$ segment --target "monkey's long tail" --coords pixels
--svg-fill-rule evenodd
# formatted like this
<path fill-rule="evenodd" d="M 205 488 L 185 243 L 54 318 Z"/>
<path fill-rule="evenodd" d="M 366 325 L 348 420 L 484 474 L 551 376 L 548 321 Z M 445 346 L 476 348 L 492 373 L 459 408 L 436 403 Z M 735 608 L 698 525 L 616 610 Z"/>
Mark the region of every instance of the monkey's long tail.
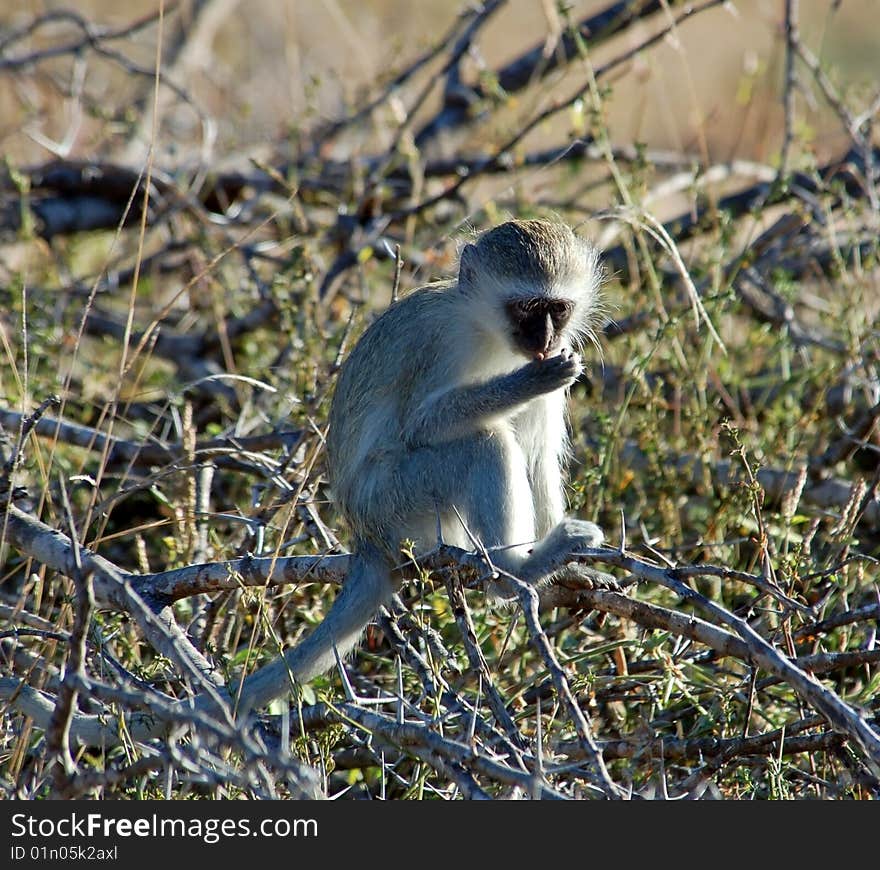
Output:
<path fill-rule="evenodd" d="M 292 686 L 291 677 L 300 682 L 306 682 L 334 666 L 336 659 L 334 648 L 342 658 L 356 645 L 367 625 L 382 605 L 389 603 L 395 589 L 392 577 L 392 567 L 386 556 L 374 545 L 360 544 L 354 548 L 349 573 L 340 592 L 322 622 L 298 646 L 286 651 L 284 655 L 256 671 L 243 681 L 237 706 L 239 714 L 264 706 L 289 692 Z"/>

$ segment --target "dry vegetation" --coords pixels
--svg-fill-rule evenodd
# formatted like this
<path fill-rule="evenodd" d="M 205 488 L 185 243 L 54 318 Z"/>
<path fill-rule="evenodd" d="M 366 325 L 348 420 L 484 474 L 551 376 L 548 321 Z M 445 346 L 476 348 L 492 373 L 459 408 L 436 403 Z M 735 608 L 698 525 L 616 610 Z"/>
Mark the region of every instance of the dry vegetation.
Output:
<path fill-rule="evenodd" d="M 168 1 L 113 14 L 97 3 L 48 12 L 43 5 L 0 13 L 0 139 L 6 159 L 0 185 L 0 787 L 5 797 L 578 797 L 875 798 L 880 794 L 878 594 L 880 445 L 880 297 L 876 70 L 860 62 L 862 46 L 877 43 L 876 18 L 857 4 L 620 2 L 542 3 L 425 4 L 425 22 L 393 5 L 349 4 L 306 4 L 324 24 L 260 3 L 264 21 L 232 0 Z M 610 545 L 579 560 L 616 577 L 622 590 L 553 586 L 504 610 L 484 606 L 485 564 L 445 548 L 414 568 L 392 612 L 383 613 L 346 666 L 244 721 L 234 713 L 236 683 L 316 624 L 345 573 L 344 541 L 323 480 L 323 433 L 339 360 L 391 294 L 454 271 L 457 243 L 507 216 L 559 216 L 602 245 L 609 270 L 604 358 L 573 392 L 571 509 L 605 528 Z"/>

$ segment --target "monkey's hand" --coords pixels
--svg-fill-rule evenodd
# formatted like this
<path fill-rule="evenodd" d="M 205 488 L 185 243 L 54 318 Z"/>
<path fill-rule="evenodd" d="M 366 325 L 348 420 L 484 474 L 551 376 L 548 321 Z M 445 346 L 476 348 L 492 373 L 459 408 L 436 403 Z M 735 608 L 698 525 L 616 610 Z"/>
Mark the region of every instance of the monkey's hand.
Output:
<path fill-rule="evenodd" d="M 514 374 L 525 379 L 537 395 L 548 393 L 571 386 L 582 373 L 584 369 L 581 357 L 576 352 L 569 350 L 564 350 L 559 354 L 546 360 L 534 360 L 524 366 Z"/>

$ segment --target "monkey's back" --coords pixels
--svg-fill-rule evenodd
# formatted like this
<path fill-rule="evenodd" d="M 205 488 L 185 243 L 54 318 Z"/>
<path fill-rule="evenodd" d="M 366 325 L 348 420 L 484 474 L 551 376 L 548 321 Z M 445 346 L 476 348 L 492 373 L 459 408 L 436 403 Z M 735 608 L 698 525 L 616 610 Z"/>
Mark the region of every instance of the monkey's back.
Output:
<path fill-rule="evenodd" d="M 344 363 L 338 377 L 330 412 L 327 442 L 328 473 L 335 500 L 352 524 L 371 513 L 366 506 L 387 500 L 394 481 L 388 476 L 399 463 L 401 452 L 406 450 L 402 423 L 412 415 L 413 407 L 433 388 L 449 381 L 457 364 L 455 350 L 456 338 L 449 327 L 458 291 L 455 283 L 445 283 L 420 288 L 390 306 L 363 334 Z"/>

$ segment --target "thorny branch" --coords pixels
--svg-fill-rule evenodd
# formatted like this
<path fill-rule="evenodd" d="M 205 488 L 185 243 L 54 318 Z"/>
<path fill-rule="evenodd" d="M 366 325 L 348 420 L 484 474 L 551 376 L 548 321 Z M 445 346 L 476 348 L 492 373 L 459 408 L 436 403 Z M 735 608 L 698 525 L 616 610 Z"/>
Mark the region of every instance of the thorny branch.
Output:
<path fill-rule="evenodd" d="M 874 764 L 880 766 L 880 736 L 860 714 L 775 649 L 741 618 L 695 592 L 678 577 L 726 573 L 715 566 L 661 567 L 620 551 L 601 549 L 577 555 L 577 562 L 610 564 L 626 570 L 636 579 L 666 586 L 736 631 L 733 636 L 709 624 L 646 604 L 635 602 L 617 593 L 590 589 L 592 582 L 588 576 L 580 604 L 628 616 L 643 625 L 656 626 L 706 643 L 723 655 L 738 656 L 789 683 L 801 697 L 822 715 L 836 732 L 852 737 Z M 102 558 L 82 550 L 72 540 L 12 507 L 7 533 L 11 543 L 67 577 L 91 570 L 95 579 L 96 599 L 134 615 L 150 640 L 192 675 L 204 696 L 195 700 L 195 710 L 205 706 L 212 711 L 229 709 L 217 693 L 215 676 L 193 670 L 183 651 L 208 666 L 182 634 L 166 622 L 153 622 L 132 590 L 121 595 L 119 589 L 135 580 Z M 621 793 L 602 762 L 602 754 L 538 617 L 538 596 L 534 588 L 516 581 L 520 603 L 532 638 L 546 664 L 557 692 L 579 735 L 580 745 L 607 797 Z M 492 566 L 482 557 L 445 546 L 424 560 L 425 565 L 441 571 L 462 570 L 479 578 L 491 577 Z M 125 730 L 136 739 L 148 739 L 180 722 L 190 706 L 178 703 L 154 710 L 147 720 L 128 719 Z M 0 680 L 0 694 L 28 715 L 44 718 L 41 711 L 58 708 L 17 680 Z M 98 725 L 102 716 L 71 716 L 67 713 L 71 739 L 80 742 L 99 739 L 103 743 L 118 741 L 114 726 Z M 565 593 L 550 587 L 551 599 L 556 605 L 565 601 Z M 280 697 L 289 690 L 285 679 L 276 688 Z M 307 560 L 302 560 L 300 577 L 308 578 Z M 512 724 L 506 715 L 495 711 L 508 726 Z M 272 572 L 271 560 L 264 560 L 265 570 Z M 565 588 L 572 592 L 571 572 Z M 228 564 L 218 568 L 229 571 Z"/>

